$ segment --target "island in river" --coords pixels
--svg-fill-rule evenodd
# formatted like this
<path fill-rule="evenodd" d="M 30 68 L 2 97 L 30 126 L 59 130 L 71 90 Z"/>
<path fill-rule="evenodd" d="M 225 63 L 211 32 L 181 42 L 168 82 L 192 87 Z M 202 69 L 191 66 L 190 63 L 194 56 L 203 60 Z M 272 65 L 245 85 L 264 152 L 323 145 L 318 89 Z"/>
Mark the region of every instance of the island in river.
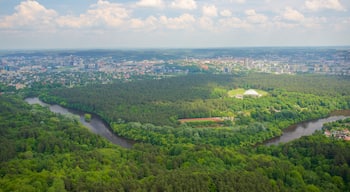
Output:
<path fill-rule="evenodd" d="M 84 119 L 86 122 L 90 122 L 92 117 L 91 114 L 87 113 L 84 114 Z"/>

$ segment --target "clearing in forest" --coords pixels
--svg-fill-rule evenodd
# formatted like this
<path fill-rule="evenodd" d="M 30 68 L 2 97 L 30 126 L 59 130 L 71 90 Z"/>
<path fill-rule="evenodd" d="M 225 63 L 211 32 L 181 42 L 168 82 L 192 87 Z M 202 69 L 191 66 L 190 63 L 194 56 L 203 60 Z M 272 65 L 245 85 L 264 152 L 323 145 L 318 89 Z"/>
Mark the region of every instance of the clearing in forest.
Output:
<path fill-rule="evenodd" d="M 228 91 L 228 96 L 230 97 L 234 97 L 238 98 L 239 96 L 243 97 L 246 92 L 250 90 L 253 90 L 257 92 L 260 96 L 264 96 L 268 95 L 268 92 L 261 90 L 256 89 L 252 89 L 246 90 L 242 88 L 237 88 L 239 89 L 235 89 Z"/>

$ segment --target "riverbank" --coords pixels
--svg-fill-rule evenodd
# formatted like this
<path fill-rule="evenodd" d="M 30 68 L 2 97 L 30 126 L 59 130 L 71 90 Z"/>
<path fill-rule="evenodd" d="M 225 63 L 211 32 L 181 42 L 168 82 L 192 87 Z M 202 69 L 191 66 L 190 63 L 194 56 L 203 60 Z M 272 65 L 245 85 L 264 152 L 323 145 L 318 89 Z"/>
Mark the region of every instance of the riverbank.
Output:
<path fill-rule="evenodd" d="M 276 145 L 280 143 L 285 143 L 299 138 L 303 136 L 311 135 L 312 134 L 317 130 L 321 130 L 323 126 L 324 123 L 326 123 L 344 119 L 350 117 L 350 110 L 338 110 L 333 112 L 327 117 L 314 120 L 311 120 L 295 124 L 283 129 L 283 132 L 281 136 L 277 136 L 262 143 L 267 146 L 272 145 Z"/>
<path fill-rule="evenodd" d="M 48 107 L 52 112 L 60 114 L 67 115 L 77 116 L 80 122 L 85 126 L 91 131 L 94 133 L 99 135 L 105 138 L 114 144 L 118 145 L 125 148 L 132 148 L 132 147 L 135 142 L 117 135 L 112 132 L 110 127 L 99 117 L 95 115 L 92 115 L 91 118 L 90 122 L 85 121 L 84 114 L 84 112 L 81 112 L 76 110 L 68 109 L 56 104 L 53 105 L 42 102 L 38 97 L 34 97 L 32 98 L 26 98 L 25 101 L 30 104 L 38 104 L 42 106 Z"/>
<path fill-rule="evenodd" d="M 61 106 L 53 104 L 52 105 L 42 102 L 39 98 L 35 97 L 36 98 L 27 98 L 25 99 L 28 103 L 33 104 L 39 104 L 44 106 L 48 106 L 52 112 L 63 114 L 67 114 L 78 115 L 81 123 L 88 127 L 91 131 L 104 137 L 113 143 L 121 146 L 127 148 L 131 148 L 135 141 L 116 135 L 106 123 L 101 118 L 96 115 L 92 114 L 91 122 L 86 122 L 84 119 L 84 112 L 79 111 L 65 108 Z M 323 124 L 326 123 L 339 120 L 350 117 L 350 110 L 340 110 L 330 113 L 329 117 L 306 121 L 292 125 L 284 129 L 282 135 L 267 140 L 262 144 L 267 145 L 276 145 L 280 143 L 288 142 L 299 138 L 303 136 L 311 135 L 317 130 L 322 129 Z"/>

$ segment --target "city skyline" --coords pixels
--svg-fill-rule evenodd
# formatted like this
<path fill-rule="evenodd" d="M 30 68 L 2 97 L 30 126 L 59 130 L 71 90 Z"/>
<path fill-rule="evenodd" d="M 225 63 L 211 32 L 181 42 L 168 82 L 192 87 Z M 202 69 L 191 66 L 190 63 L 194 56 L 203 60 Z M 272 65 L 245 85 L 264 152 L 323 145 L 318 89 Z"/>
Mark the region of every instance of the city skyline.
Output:
<path fill-rule="evenodd" d="M 342 0 L 303 0 L 289 1 L 265 0 L 261 1 L 233 0 L 196 1 L 192 0 L 137 0 L 131 1 L 127 0 L 117 1 L 92 0 L 60 1 L 39 0 L 35 1 L 5 0 L 0 0 L 0 49 L 75 49 L 82 48 L 86 49 L 93 48 L 179 48 L 269 46 L 350 46 L 350 2 Z"/>

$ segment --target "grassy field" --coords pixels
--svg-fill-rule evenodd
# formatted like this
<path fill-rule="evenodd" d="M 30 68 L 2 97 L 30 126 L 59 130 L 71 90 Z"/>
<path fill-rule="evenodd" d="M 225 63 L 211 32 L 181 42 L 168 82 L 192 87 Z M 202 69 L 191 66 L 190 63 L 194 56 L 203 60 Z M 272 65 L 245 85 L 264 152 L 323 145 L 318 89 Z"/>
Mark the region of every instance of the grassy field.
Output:
<path fill-rule="evenodd" d="M 237 88 L 239 89 L 235 89 L 228 91 L 228 95 L 229 97 L 233 97 L 237 95 L 243 95 L 246 90 L 241 88 Z"/>

